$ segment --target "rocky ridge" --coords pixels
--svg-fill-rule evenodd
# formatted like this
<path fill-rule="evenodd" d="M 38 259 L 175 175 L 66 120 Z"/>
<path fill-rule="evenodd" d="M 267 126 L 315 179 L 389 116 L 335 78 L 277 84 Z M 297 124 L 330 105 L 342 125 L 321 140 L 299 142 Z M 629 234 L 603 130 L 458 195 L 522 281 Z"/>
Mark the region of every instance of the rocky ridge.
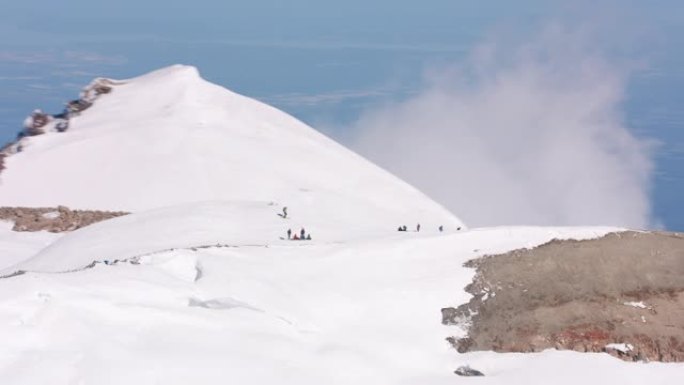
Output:
<path fill-rule="evenodd" d="M 62 133 L 68 130 L 71 118 L 80 115 L 81 112 L 91 107 L 100 96 L 111 93 L 116 85 L 126 84 L 124 82 L 101 77 L 96 78 L 81 90 L 78 99 L 71 100 L 65 104 L 64 110 L 57 114 L 48 114 L 39 109 L 35 110 L 25 119 L 23 129 L 17 134 L 16 139 L 5 144 L 0 150 L 0 172 L 6 168 L 5 163 L 5 158 L 22 150 L 27 138 L 38 135 L 54 132 Z"/>

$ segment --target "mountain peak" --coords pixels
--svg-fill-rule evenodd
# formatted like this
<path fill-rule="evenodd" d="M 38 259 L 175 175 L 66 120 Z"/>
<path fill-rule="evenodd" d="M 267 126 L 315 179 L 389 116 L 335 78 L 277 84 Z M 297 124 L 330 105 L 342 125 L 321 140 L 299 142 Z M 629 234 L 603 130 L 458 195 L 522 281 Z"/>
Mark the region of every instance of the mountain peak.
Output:
<path fill-rule="evenodd" d="M 170 66 L 159 69 L 129 80 L 129 82 L 160 82 L 172 85 L 206 82 L 201 76 L 197 67 L 189 65 L 175 64 Z"/>
<path fill-rule="evenodd" d="M 6 168 L 0 175 L 0 205 L 36 207 L 65 206 L 76 209 L 137 211 L 192 202 L 209 201 L 248 201 L 271 202 L 279 206 L 289 206 L 298 212 L 301 219 L 324 216 L 334 222 L 357 226 L 395 231 L 399 225 L 415 226 L 419 222 L 436 229 L 440 225 L 456 228 L 462 226 L 461 222 L 446 210 L 412 187 L 282 111 L 203 80 L 194 66 L 174 65 L 128 80 L 97 79 L 89 86 L 91 90 L 104 85 L 110 89 L 96 96 L 88 108 L 71 116 L 68 131 L 25 138 L 20 152 L 5 159 Z"/>

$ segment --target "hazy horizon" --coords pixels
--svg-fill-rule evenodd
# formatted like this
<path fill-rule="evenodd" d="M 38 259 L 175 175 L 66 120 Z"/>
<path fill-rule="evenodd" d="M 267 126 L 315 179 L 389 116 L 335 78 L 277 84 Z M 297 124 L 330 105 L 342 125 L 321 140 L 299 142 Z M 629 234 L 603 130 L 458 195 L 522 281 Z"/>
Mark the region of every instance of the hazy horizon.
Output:
<path fill-rule="evenodd" d="M 366 156 L 420 188 L 467 221 L 480 225 L 511 224 L 597 224 L 603 218 L 611 224 L 684 230 L 684 210 L 677 199 L 684 193 L 684 173 L 678 168 L 684 154 L 684 136 L 679 129 L 684 121 L 677 91 L 684 84 L 681 36 L 684 5 L 674 1 L 628 2 L 610 1 L 563 6 L 561 2 L 527 1 L 514 4 L 492 1 L 475 5 L 436 0 L 419 5 L 406 2 L 324 4 L 312 1 L 265 1 L 237 4 L 209 1 L 99 4 L 77 0 L 65 5 L 30 1 L 8 4 L 1 18 L 0 32 L 12 38 L 0 42 L 0 136 L 11 141 L 25 117 L 34 107 L 58 113 L 65 101 L 78 96 L 78 90 L 96 76 L 127 78 L 174 63 L 195 64 L 206 79 L 281 108 Z"/>

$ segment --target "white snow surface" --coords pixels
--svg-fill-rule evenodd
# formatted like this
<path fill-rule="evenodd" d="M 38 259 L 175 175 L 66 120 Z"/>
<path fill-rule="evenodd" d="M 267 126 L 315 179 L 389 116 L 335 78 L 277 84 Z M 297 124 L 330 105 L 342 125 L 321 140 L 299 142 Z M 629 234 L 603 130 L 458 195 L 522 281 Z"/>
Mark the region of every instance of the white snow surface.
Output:
<path fill-rule="evenodd" d="M 0 221 L 0 271 L 31 258 L 39 251 L 52 243 L 63 235 L 45 231 L 35 232 L 17 232 L 12 230 L 14 223 L 7 221 Z"/>
<path fill-rule="evenodd" d="M 323 217 L 306 212 L 300 214 L 291 208 L 287 219 L 279 216 L 283 208 L 275 202 L 234 202 L 216 201 L 184 204 L 125 215 L 85 227 L 68 234 L 39 252 L 34 257 L 11 269 L 4 271 L 4 275 L 17 270 L 52 272 L 68 271 L 88 265 L 95 260 L 100 261 L 129 258 L 160 251 L 181 248 L 194 248 L 214 245 L 231 246 L 268 246 L 274 244 L 291 244 L 306 245 L 335 242 L 339 243 L 362 240 L 369 240 L 397 233 L 396 229 L 389 226 L 383 229 L 376 225 L 381 222 L 372 218 L 351 227 L 345 218 Z M 312 241 L 301 241 L 287 240 L 287 229 L 292 230 L 292 234 L 299 234 L 302 228 L 312 237 Z M 437 229 L 423 229 L 424 234 L 437 233 Z"/>
<path fill-rule="evenodd" d="M 0 279 L 0 376 L 2 384 L 298 384 L 452 384 L 469 380 L 484 384 L 576 384 L 581 383 L 678 384 L 684 376 L 683 364 L 630 364 L 604 354 L 548 351 L 535 354 L 457 353 L 444 338 L 463 335 L 464 329 L 441 325 L 441 308 L 460 305 L 471 298 L 464 289 L 476 272 L 462 265 L 474 257 L 539 246 L 553 239 L 589 239 L 622 229 L 602 227 L 576 228 L 509 227 L 465 230 L 459 220 L 421 193 L 282 112 L 204 81 L 193 67 L 175 66 L 115 85 L 112 93 L 97 98 L 95 105 L 70 121 L 70 131 L 28 138 L 23 151 L 5 159 L 7 168 L 0 175 L 0 205 L 53 207 L 59 204 L 82 209 L 133 211 L 127 215 L 91 225 L 68 234 L 18 233 L 0 227 L 1 275 L 22 271 L 26 273 Z M 463 364 L 485 373 L 485 378 L 461 379 L 452 372 Z M 303 227 L 313 236 L 311 241 L 287 241 L 287 228 L 296 233 Z M 421 231 L 396 232 L 400 224 L 413 229 L 420 221 Z M 287 206 L 288 218 L 277 216 Z"/>
<path fill-rule="evenodd" d="M 462 331 L 441 324 L 440 308 L 464 303 L 471 297 L 463 289 L 471 280 L 475 270 L 464 268 L 462 263 L 476 256 L 535 246 L 557 238 L 594 238 L 619 229 L 509 227 L 449 232 L 396 233 L 372 239 L 348 234 L 347 240 L 284 241 L 274 237 L 280 228 L 272 206 L 262 203 L 226 203 L 210 202 L 138 213 L 81 229 L 63 237 L 30 261 L 37 270 L 52 271 L 82 267 L 83 262 L 97 260 L 103 250 L 112 250 L 109 259 L 138 255 L 137 264 L 122 262 L 63 273 L 31 272 L 0 281 L 0 375 L 7 384 L 147 384 L 152 383 L 175 384 L 300 384 L 451 384 L 459 380 L 452 371 L 466 364 L 487 374 L 481 381 L 490 384 L 553 383 L 557 384 L 598 383 L 608 378 L 621 383 L 671 383 L 682 376 L 682 365 L 629 364 L 606 355 L 548 351 L 538 354 L 457 353 L 444 339 Z M 221 218 L 231 212 L 240 218 L 254 218 L 238 227 Z M 232 245 L 197 248 L 205 243 L 213 244 L 216 235 Z M 188 227 L 172 232 L 170 227 L 181 226 L 184 218 Z M 197 226 L 199 230 L 182 237 L 186 229 Z M 225 231 L 211 233 L 210 228 L 223 226 Z M 154 230 L 161 223 L 169 224 L 167 229 Z M 146 224 L 149 230 L 136 237 Z M 253 228 L 261 221 L 261 233 Z M 207 226 L 199 226 L 204 216 Z"/>
<path fill-rule="evenodd" d="M 648 306 L 642 301 L 637 301 L 639 302 L 633 301 L 629 301 L 631 302 L 626 302 L 622 303 L 626 306 L 629 306 L 642 309 L 648 309 Z"/>
<path fill-rule="evenodd" d="M 191 202 L 219 200 L 226 201 L 277 201 L 297 212 L 338 221 L 344 219 L 349 226 L 373 222 L 380 227 L 396 229 L 400 225 L 463 227 L 462 223 L 445 209 L 414 188 L 282 111 L 203 80 L 195 67 L 175 65 L 133 79 L 116 82 L 111 93 L 99 97 L 90 108 L 70 120 L 70 129 L 64 133 L 51 133 L 25 139 L 22 151 L 5 159 L 6 168 L 0 175 L 0 206 L 52 207 L 62 205 L 75 209 L 139 211 Z"/>
<path fill-rule="evenodd" d="M 285 219 L 277 215 L 281 210 L 278 204 L 270 202 L 226 202 L 216 201 L 186 204 L 125 215 L 82 228 L 66 235 L 39 252 L 32 258 L 3 271 L 3 276 L 18 270 L 45 272 L 63 272 L 78 269 L 97 261 L 108 261 L 129 259 L 153 253 L 177 249 L 191 249 L 212 246 L 234 247 L 243 246 L 261 247 L 280 246 L 308 246 L 326 244 L 352 245 L 361 242 L 371 242 L 382 238 L 397 239 L 432 237 L 441 234 L 437 229 L 424 229 L 420 232 L 398 232 L 392 228 L 378 230 L 373 228 L 372 221 L 349 228 L 344 220 L 337 222 L 330 218 L 292 214 Z M 562 229 L 532 227 L 525 231 L 523 227 L 512 230 L 499 230 L 510 232 L 510 237 L 518 237 L 525 247 L 535 246 L 537 236 L 566 238 Z M 571 234 L 577 232 L 595 237 L 617 229 L 613 228 L 593 228 L 586 230 L 568 228 Z M 313 237 L 311 241 L 287 240 L 287 228 L 298 234 L 302 228 Z M 474 234 L 491 230 L 475 230 Z M 466 232 L 453 230 L 447 233 Z"/>

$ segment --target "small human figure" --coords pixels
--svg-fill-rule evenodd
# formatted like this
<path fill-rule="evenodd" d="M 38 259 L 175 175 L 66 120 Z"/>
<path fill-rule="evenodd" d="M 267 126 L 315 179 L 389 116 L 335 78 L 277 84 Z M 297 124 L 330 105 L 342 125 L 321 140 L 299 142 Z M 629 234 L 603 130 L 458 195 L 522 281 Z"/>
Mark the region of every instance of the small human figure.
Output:
<path fill-rule="evenodd" d="M 292 239 L 295 240 L 299 240 L 300 239 L 296 233 Z"/>
<path fill-rule="evenodd" d="M 397 230 L 398 231 L 400 232 L 403 231 L 403 227 L 401 226 L 399 226 Z"/>
<path fill-rule="evenodd" d="M 305 229 L 303 228 L 301 228 L 300 233 L 300 237 L 301 239 L 305 239 Z"/>
<path fill-rule="evenodd" d="M 443 227 L 441 224 L 438 229 L 439 229 L 440 232 L 443 232 Z"/>
<path fill-rule="evenodd" d="M 291 233 L 292 233 L 291 229 L 288 229 L 287 232 L 287 238 L 290 239 L 291 239 Z"/>
<path fill-rule="evenodd" d="M 283 214 L 282 216 L 283 218 L 287 218 L 287 207 L 283 207 L 282 212 L 283 210 Z"/>
<path fill-rule="evenodd" d="M 416 227 L 416 231 L 419 232 L 421 227 L 422 226 L 418 223 Z"/>
<path fill-rule="evenodd" d="M 457 231 L 460 231 L 461 229 L 461 227 L 457 227 Z"/>
<path fill-rule="evenodd" d="M 306 239 L 307 240 L 311 240 L 311 235 L 309 234 L 311 233 L 307 234 Z"/>

